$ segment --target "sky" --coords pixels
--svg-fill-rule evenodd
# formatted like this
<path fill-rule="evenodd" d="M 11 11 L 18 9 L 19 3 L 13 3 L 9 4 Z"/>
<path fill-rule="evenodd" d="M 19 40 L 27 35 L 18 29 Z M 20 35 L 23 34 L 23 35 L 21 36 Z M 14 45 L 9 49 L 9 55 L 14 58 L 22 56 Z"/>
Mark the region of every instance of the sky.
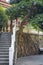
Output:
<path fill-rule="evenodd" d="M 6 0 L 8 2 L 11 0 Z"/>

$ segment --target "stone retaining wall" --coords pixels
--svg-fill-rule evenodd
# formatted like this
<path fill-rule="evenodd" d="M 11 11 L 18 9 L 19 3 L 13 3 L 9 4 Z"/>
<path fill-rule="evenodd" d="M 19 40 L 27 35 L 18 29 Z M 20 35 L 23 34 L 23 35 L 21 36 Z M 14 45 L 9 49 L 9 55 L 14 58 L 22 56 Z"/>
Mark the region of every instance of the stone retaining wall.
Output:
<path fill-rule="evenodd" d="M 31 55 L 38 54 L 39 52 L 39 47 L 38 43 L 35 43 L 31 36 L 29 35 L 31 34 L 17 32 L 17 53 L 18 57 Z"/>

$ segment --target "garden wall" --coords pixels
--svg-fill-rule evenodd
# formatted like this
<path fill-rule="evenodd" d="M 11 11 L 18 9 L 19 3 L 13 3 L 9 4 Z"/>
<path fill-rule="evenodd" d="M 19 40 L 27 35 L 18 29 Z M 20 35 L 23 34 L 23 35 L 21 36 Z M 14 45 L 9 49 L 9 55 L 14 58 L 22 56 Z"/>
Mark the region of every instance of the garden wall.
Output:
<path fill-rule="evenodd" d="M 34 35 L 32 35 L 27 33 L 23 33 L 17 32 L 17 53 L 18 57 L 25 56 L 38 54 L 39 52 L 39 45 L 37 40 L 37 44 L 35 41 Z M 38 36 L 37 39 L 38 40 Z"/>

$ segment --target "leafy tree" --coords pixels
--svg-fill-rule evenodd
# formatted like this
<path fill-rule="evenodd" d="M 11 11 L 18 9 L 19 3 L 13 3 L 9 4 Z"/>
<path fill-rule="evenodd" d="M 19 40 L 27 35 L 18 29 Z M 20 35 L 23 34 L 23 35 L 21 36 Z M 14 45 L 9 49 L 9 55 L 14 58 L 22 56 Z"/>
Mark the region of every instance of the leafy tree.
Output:
<path fill-rule="evenodd" d="M 42 8 L 43 8 L 43 4 L 42 4 L 43 3 L 42 0 L 23 0 L 19 2 L 17 5 L 13 6 L 10 8 L 6 10 L 6 12 L 12 22 L 12 20 L 19 18 L 19 17 L 22 18 L 22 21 L 20 26 L 20 32 L 22 36 L 23 25 L 25 22 L 28 22 L 31 23 L 35 28 L 38 28 L 39 27 L 41 28 L 41 25 L 40 25 L 41 23 L 40 22 L 43 22 L 43 15 L 41 13 L 43 13 Z M 42 8 L 41 7 L 42 7 Z M 39 14 L 39 15 L 38 15 Z M 42 23 L 43 24 L 43 23 Z M 42 25 L 43 26 L 43 25 Z"/>
<path fill-rule="evenodd" d="M 12 4 L 21 2 L 19 1 L 21 0 L 10 0 L 11 5 Z"/>
<path fill-rule="evenodd" d="M 7 10 L 7 13 L 12 20 L 17 19 L 19 17 L 21 17 L 23 19 L 21 25 L 20 26 L 20 30 L 22 30 L 23 25 L 26 21 L 29 22 L 30 22 L 30 19 L 34 19 L 34 17 L 38 14 L 39 14 L 43 13 L 43 1 L 41 0 L 22 0 L 15 6 L 13 6 Z M 34 20 L 34 22 L 35 22 L 35 21 Z"/>
<path fill-rule="evenodd" d="M 32 27 L 33 25 L 35 29 L 43 30 L 43 14 L 37 14 L 34 18 L 30 20 L 30 21 L 32 25 Z"/>
<path fill-rule="evenodd" d="M 4 11 L 3 7 L 0 6 L 0 32 L 2 30 L 2 26 L 4 28 L 5 27 L 8 20 L 8 18 L 6 14 L 5 13 L 5 9 Z"/>
<path fill-rule="evenodd" d="M 14 9 L 11 7 L 11 8 L 9 8 L 6 10 L 6 13 L 8 15 L 8 17 L 11 22 L 10 22 L 10 32 L 12 32 L 12 22 L 13 22 L 13 20 L 15 19 L 16 16 L 16 14 L 14 13 Z M 16 11 L 15 11 L 16 12 Z M 15 17 L 14 16 L 15 16 Z"/>

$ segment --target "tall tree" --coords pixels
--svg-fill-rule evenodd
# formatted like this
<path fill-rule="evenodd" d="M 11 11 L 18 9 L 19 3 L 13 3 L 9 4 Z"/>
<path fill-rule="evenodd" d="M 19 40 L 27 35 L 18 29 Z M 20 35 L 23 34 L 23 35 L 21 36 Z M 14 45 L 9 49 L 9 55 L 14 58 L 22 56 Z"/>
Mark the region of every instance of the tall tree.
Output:
<path fill-rule="evenodd" d="M 6 14 L 5 15 L 5 11 L 1 5 L 0 7 L 0 32 L 2 30 L 2 26 L 4 28 L 5 27 L 8 20 L 8 18 Z"/>
<path fill-rule="evenodd" d="M 41 0 L 22 0 L 15 6 L 13 6 L 7 10 L 7 14 L 9 15 L 12 20 L 17 19 L 19 17 L 23 18 L 22 19 L 21 25 L 20 26 L 20 30 L 22 30 L 24 22 L 25 23 L 26 22 L 30 22 L 30 19 L 34 18 L 37 14 L 43 13 L 43 1 Z"/>
<path fill-rule="evenodd" d="M 20 24 L 20 32 L 22 36 L 23 25 L 24 25 L 24 23 L 28 22 L 31 23 L 34 27 L 36 26 L 36 27 L 40 27 L 41 28 L 41 25 L 43 26 L 43 25 L 42 25 L 43 23 L 42 24 L 40 22 L 43 22 L 43 21 L 41 21 L 43 19 L 43 15 L 41 13 L 43 13 L 42 8 L 41 7 L 43 7 L 43 4 L 42 3 L 43 3 L 43 0 L 22 0 L 17 5 L 11 7 L 11 8 L 7 9 L 6 13 L 7 12 L 7 14 L 11 20 L 13 20 L 15 19 L 17 20 L 17 18 L 19 18 L 20 17 L 22 20 L 21 24 Z M 41 14 L 41 15 L 38 15 L 38 14 Z M 38 21 L 39 19 L 40 21 Z M 35 23 L 35 24 L 34 24 Z M 40 25 L 41 24 L 41 25 Z M 35 25 L 35 26 L 34 25 Z"/>
<path fill-rule="evenodd" d="M 19 3 L 21 1 L 19 0 L 10 0 L 11 5 L 12 4 Z"/>

